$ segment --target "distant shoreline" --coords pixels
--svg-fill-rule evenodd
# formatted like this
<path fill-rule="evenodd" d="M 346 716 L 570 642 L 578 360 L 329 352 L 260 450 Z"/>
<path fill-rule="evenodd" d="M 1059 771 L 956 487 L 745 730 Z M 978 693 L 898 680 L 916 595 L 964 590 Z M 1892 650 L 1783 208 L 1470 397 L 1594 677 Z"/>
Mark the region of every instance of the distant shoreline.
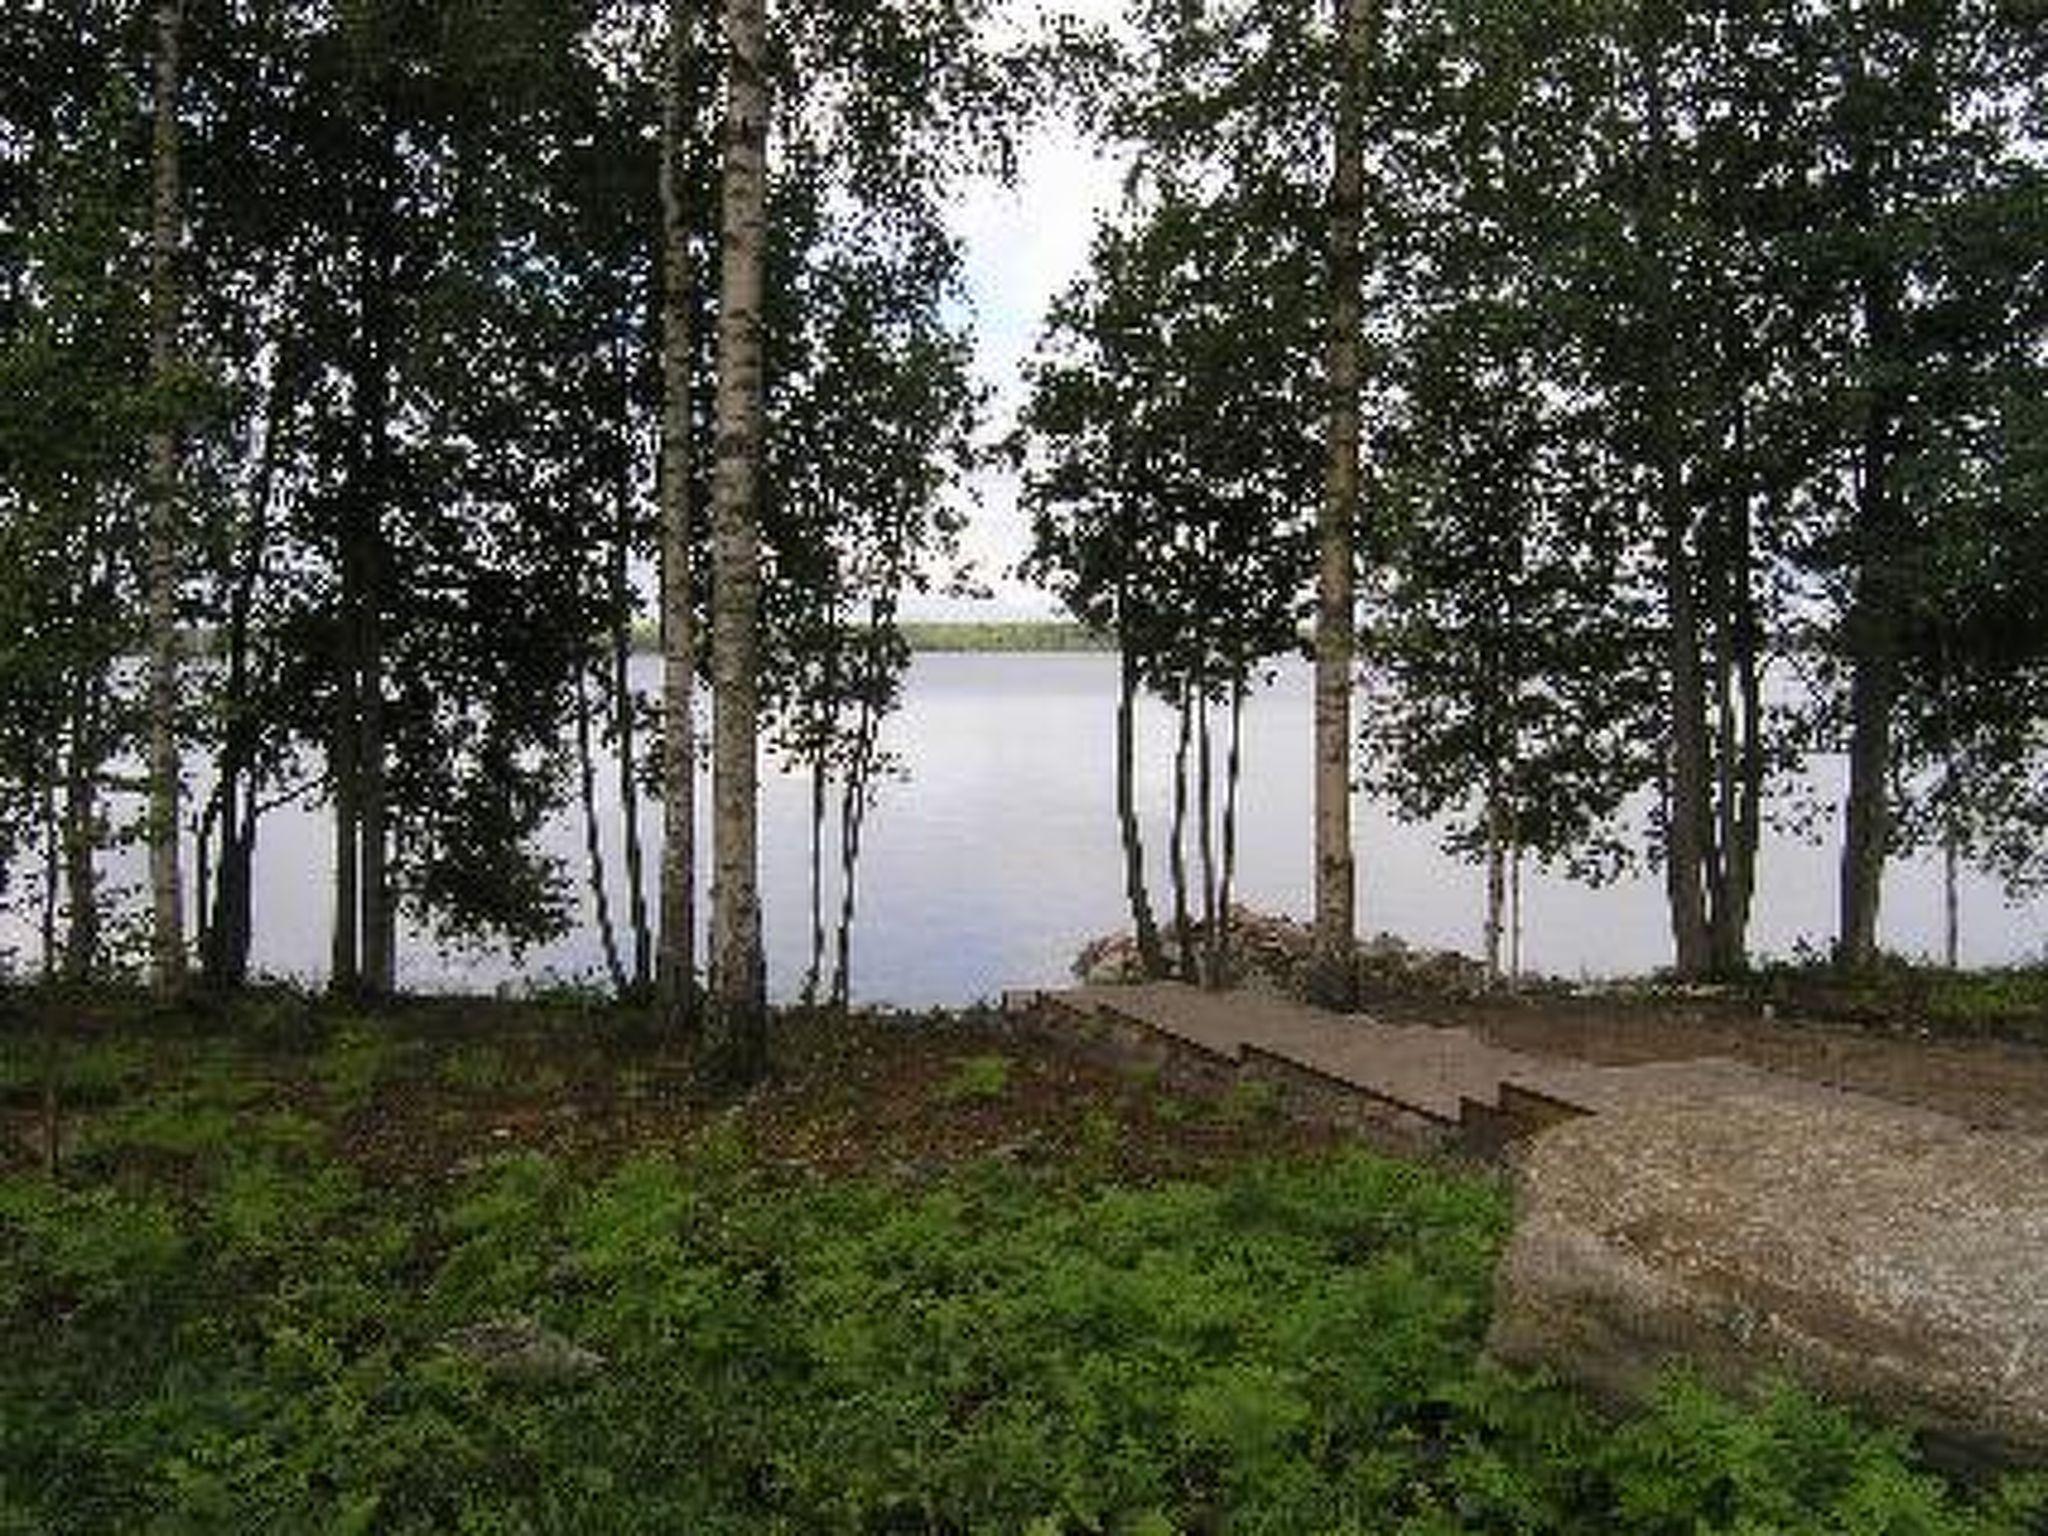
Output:
<path fill-rule="evenodd" d="M 1110 638 L 1075 622 L 1049 620 L 1016 621 L 934 621 L 906 622 L 899 626 L 913 654 L 1044 654 L 1111 653 L 1116 648 Z M 653 626 L 644 624 L 635 628 L 634 649 L 641 654 L 658 651 L 658 635 Z"/>
<path fill-rule="evenodd" d="M 913 653 L 1105 653 L 1115 651 L 1114 642 L 1107 636 L 1074 622 L 1041 621 L 945 621 L 911 622 L 901 626 Z"/>

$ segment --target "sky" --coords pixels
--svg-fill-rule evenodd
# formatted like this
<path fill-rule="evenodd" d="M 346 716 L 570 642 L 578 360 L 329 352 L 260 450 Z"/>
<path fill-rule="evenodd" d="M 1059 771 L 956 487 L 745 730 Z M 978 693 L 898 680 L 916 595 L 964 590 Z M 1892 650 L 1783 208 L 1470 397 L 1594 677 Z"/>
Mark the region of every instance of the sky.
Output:
<path fill-rule="evenodd" d="M 1076 124 L 1064 120 L 1044 122 L 1020 147 L 1017 179 L 1009 188 L 989 179 L 964 187 L 953 212 L 952 228 L 964 245 L 966 296 L 975 339 L 977 376 L 992 392 L 989 417 L 990 436 L 1007 434 L 1021 399 L 1021 374 L 1051 300 L 1083 270 L 1096 218 L 1114 207 L 1120 190 L 1120 168 L 1099 155 Z M 1015 477 L 1006 471 L 989 470 L 969 487 L 973 506 L 962 546 L 982 583 L 996 592 L 992 601 L 977 604 L 929 596 L 908 606 L 910 617 L 1007 619 L 1057 616 L 1052 600 L 1008 576 L 1028 548 L 1028 529 L 1017 505 Z M 1064 0 L 1060 10 L 1085 19 L 1112 22 L 1121 10 L 1121 0 Z M 1014 19 L 1026 21 L 1043 8 L 1025 1 L 1013 5 Z"/>

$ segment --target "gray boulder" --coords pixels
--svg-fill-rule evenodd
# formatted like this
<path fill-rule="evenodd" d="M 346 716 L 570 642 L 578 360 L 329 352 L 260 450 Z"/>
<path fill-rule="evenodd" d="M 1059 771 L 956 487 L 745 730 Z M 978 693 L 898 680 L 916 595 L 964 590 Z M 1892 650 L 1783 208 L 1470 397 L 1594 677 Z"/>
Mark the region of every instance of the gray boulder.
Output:
<path fill-rule="evenodd" d="M 1978 1459 L 2048 1465 L 2048 1144 L 1817 1088 L 1808 1092 L 1646 1103 L 1569 1122 L 1546 1132 L 1527 1149 L 1517 1170 L 1517 1224 L 1499 1273 L 1491 1349 L 1510 1363 L 1544 1364 L 1608 1397 L 1637 1397 L 1668 1363 L 1685 1360 L 1725 1387 L 1775 1372 L 1926 1431 L 1937 1447 Z"/>

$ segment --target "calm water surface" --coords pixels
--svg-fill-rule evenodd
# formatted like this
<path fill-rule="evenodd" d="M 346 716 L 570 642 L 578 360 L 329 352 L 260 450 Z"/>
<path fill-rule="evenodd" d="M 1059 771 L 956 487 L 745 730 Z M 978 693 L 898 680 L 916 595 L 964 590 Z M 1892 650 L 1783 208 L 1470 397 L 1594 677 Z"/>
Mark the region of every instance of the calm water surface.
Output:
<path fill-rule="evenodd" d="M 1117 663 L 1107 655 L 965 655 L 916 658 L 902 709 L 884 736 L 908 774 L 886 784 L 868 826 L 852 970 L 857 999 L 910 1006 L 963 1002 L 1011 987 L 1059 983 L 1080 944 L 1125 922 L 1113 812 L 1112 737 Z M 1263 909 L 1306 913 L 1310 898 L 1310 694 L 1307 668 L 1291 667 L 1248 707 L 1239 878 L 1240 898 Z M 1437 829 L 1401 824 L 1369 802 L 1358 817 L 1361 929 L 1476 953 L 1484 908 L 1481 871 L 1441 853 Z M 1669 941 L 1660 883 L 1653 874 L 1592 891 L 1531 870 L 1525 882 L 1525 959 L 1535 970 L 1569 976 L 1640 972 L 1668 961 Z M 259 852 L 256 963 L 263 971 L 316 978 L 325 967 L 332 854 L 326 820 L 317 809 L 280 811 L 266 822 Z M 787 997 L 802 977 L 807 939 L 808 790 L 803 780 L 771 771 L 763 779 L 762 878 L 772 991 Z M 517 960 L 500 951 L 447 953 L 414 932 L 403 936 L 401 984 L 414 989 L 475 988 L 596 976 L 602 956 L 586 896 L 574 932 Z M 1752 939 L 1759 954 L 1788 954 L 1801 940 L 1825 948 L 1835 898 L 1833 855 L 1795 840 L 1772 837 L 1765 849 Z M 1967 875 L 1963 888 L 1963 959 L 1972 965 L 2040 957 L 2048 940 L 2048 906 L 2008 906 L 1994 883 Z M 1883 942 L 1907 953 L 1939 952 L 1942 920 L 1938 865 L 1921 859 L 1894 867 L 1885 889 Z M 1145 718 L 1140 788 L 1158 903 L 1165 905 L 1164 840 L 1170 793 L 1171 724 L 1161 709 Z M 584 894 L 581 819 L 572 812 L 548 827 L 546 846 L 567 860 L 580 897 Z M 645 807 L 650 879 L 658 863 L 658 813 Z M 1814 787 L 1826 792 L 1840 776 L 1839 763 L 1819 762 Z M 642 658 L 639 685 L 654 687 L 655 662 Z M 623 882 L 614 847 L 613 885 Z"/>

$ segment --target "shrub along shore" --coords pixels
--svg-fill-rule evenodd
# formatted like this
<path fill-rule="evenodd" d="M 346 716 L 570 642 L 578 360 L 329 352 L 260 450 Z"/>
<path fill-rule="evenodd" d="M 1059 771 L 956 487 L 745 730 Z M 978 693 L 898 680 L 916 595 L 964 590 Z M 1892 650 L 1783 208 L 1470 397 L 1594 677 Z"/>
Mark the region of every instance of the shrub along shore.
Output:
<path fill-rule="evenodd" d="M 0 1532 L 167 1530 L 1211 1531 L 1696 1530 L 2024 1531 L 2048 1513 L 2048 1482 L 1957 1485 L 1918 1462 L 1904 1429 L 1871 1426 L 1790 1389 L 1737 1403 L 1681 1379 L 1625 1417 L 1481 1357 L 1507 1200 L 1490 1174 L 1386 1159 L 1287 1123 L 1256 1093 L 1204 1100 L 1022 1045 L 988 1017 L 779 1019 L 776 1079 L 734 1105 L 699 1098 L 688 1054 L 634 1013 L 579 1002 L 434 1000 L 372 1018 L 277 992 L 211 1012 L 154 1009 L 134 997 L 14 995 L 0 1036 Z"/>

